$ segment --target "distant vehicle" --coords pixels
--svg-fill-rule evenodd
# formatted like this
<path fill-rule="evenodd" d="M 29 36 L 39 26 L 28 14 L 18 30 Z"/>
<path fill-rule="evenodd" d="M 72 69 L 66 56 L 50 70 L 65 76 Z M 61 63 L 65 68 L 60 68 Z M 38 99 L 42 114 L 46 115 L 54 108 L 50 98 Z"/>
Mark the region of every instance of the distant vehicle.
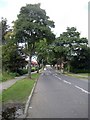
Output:
<path fill-rule="evenodd" d="M 50 65 L 46 65 L 46 67 L 50 67 Z"/>
<path fill-rule="evenodd" d="M 46 68 L 43 69 L 46 70 Z"/>

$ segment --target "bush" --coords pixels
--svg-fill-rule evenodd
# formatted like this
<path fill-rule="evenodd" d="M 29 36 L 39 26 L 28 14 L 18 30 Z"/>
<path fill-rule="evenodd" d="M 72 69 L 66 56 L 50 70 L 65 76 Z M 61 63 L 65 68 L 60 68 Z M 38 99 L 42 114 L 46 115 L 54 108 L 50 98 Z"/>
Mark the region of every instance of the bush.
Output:
<path fill-rule="evenodd" d="M 33 67 L 31 68 L 31 72 L 33 72 L 37 70 L 35 69 L 37 68 Z"/>
<path fill-rule="evenodd" d="M 2 72 L 2 76 L 0 77 L 0 81 L 4 81 L 8 80 L 13 79 L 17 76 L 23 75 L 28 73 L 28 70 L 26 69 L 19 69 L 21 70 L 17 70 L 17 72 L 8 72 L 4 71 Z"/>
<path fill-rule="evenodd" d="M 17 73 L 11 73 L 10 71 L 9 75 L 15 77 L 15 76 L 19 76 L 19 74 Z"/>
<path fill-rule="evenodd" d="M 26 69 L 20 69 L 16 72 L 20 75 L 23 75 L 28 73 L 28 70 Z"/>
<path fill-rule="evenodd" d="M 15 78 L 17 75 L 16 73 L 7 72 L 3 71 L 5 72 L 2 72 L 2 82 L 8 80 Z"/>
<path fill-rule="evenodd" d="M 22 72 L 23 70 L 23 74 L 27 74 L 28 73 L 28 69 L 23 69 Z"/>

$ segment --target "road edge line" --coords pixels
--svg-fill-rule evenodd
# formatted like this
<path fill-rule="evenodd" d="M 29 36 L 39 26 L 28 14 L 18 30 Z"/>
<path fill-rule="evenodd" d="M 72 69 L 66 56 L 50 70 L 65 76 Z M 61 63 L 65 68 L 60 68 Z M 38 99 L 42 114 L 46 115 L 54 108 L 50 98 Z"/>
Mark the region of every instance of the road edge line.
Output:
<path fill-rule="evenodd" d="M 33 95 L 37 82 L 39 78 L 35 81 L 35 82 L 33 87 L 31 91 L 27 101 L 25 105 L 24 114 L 18 117 L 19 118 L 26 118 L 28 114 L 29 104 L 30 106 L 31 100 L 31 99 Z"/>

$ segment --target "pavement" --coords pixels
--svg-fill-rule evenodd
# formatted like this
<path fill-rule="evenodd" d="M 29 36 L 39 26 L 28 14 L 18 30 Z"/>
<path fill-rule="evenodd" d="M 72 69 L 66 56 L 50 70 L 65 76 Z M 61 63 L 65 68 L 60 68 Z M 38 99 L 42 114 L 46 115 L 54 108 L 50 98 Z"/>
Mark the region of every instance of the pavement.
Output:
<path fill-rule="evenodd" d="M 33 95 L 31 101 L 28 111 L 28 115 L 27 118 L 88 118 L 88 96 L 90 95 L 90 91 L 88 89 L 88 80 L 84 79 L 81 79 L 75 78 L 61 74 L 59 74 L 52 69 L 53 68 L 47 67 L 41 75 L 38 81 Z"/>

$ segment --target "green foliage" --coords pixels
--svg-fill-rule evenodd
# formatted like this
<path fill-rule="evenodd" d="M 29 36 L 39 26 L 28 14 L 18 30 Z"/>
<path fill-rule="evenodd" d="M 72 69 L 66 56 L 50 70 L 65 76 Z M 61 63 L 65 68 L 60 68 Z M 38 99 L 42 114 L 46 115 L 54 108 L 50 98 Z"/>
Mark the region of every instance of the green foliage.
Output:
<path fill-rule="evenodd" d="M 71 67 L 70 72 L 75 73 L 90 73 L 90 68 L 89 70 L 87 69 L 77 69 L 73 68 L 73 70 Z"/>
<path fill-rule="evenodd" d="M 16 72 L 20 75 L 23 75 L 28 73 L 28 70 L 26 69 L 20 69 Z"/>
<path fill-rule="evenodd" d="M 26 43 L 25 46 L 27 53 L 29 56 L 28 72 L 30 77 L 31 77 L 31 58 L 32 56 L 35 52 L 35 43 L 46 38 L 47 42 L 50 43 L 55 37 L 56 36 L 52 33 L 51 28 L 55 27 L 54 26 L 54 22 L 50 20 L 48 16 L 46 14 L 45 10 L 44 10 L 40 8 L 40 4 L 27 4 L 27 5 L 21 8 L 20 11 L 20 15 L 19 13 L 18 18 L 14 23 L 14 29 L 16 40 L 19 43 Z"/>
<path fill-rule="evenodd" d="M 88 49 L 87 44 L 88 46 L 88 40 L 85 38 L 80 38 L 80 34 L 75 27 L 67 27 L 67 31 L 62 33 L 61 35 L 60 33 L 60 37 L 58 37 L 55 41 L 53 45 L 53 49 L 54 47 L 53 51 L 55 55 L 56 60 L 57 58 L 57 63 L 67 63 L 68 67 L 65 65 L 68 69 L 69 72 L 69 68 L 74 70 L 79 69 L 88 69 L 88 63 L 89 59 L 88 58 L 90 55 L 88 53 Z"/>
<path fill-rule="evenodd" d="M 36 71 L 40 69 L 38 66 L 34 66 L 34 68 L 32 65 L 31 69 L 31 73 L 32 72 Z"/>
<path fill-rule="evenodd" d="M 86 73 L 82 73 L 84 72 L 82 70 L 80 74 L 80 72 L 78 73 L 64 73 L 67 74 L 69 76 L 71 76 L 77 78 L 83 78 L 87 80 L 88 80 L 88 75 L 90 74 Z M 86 71 L 85 70 L 85 72 L 86 72 Z"/>
<path fill-rule="evenodd" d="M 26 64 L 25 59 L 25 55 L 24 57 L 20 48 L 18 48 L 18 46 L 13 42 L 11 41 L 5 45 L 3 45 L 2 50 L 2 63 L 3 69 L 7 70 L 5 71 L 18 72 L 19 70 L 19 69 L 23 68 Z"/>
<path fill-rule="evenodd" d="M 0 71 L 0 82 L 2 82 L 2 73 Z"/>
<path fill-rule="evenodd" d="M 41 63 L 43 65 L 44 65 L 48 62 L 48 58 L 49 52 L 50 48 L 49 50 L 49 45 L 46 40 L 46 39 L 42 40 L 39 40 L 41 41 L 37 42 L 36 46 L 36 50 L 37 60 L 40 68 Z"/>
<path fill-rule="evenodd" d="M 4 82 L 5 81 L 13 79 L 17 76 L 18 76 L 18 73 L 5 72 L 2 72 L 2 75 L 0 81 Z"/>
<path fill-rule="evenodd" d="M 75 56 L 78 52 L 78 50 L 80 50 L 82 46 L 87 46 L 88 42 L 89 41 L 85 38 L 80 38 L 80 34 L 75 27 L 70 27 L 72 28 L 67 27 L 67 31 L 62 33 L 58 39 L 56 40 L 59 41 L 58 44 L 59 46 L 63 46 L 63 47 L 67 48 L 67 56 L 68 60 L 71 60 L 73 56 Z"/>
<path fill-rule="evenodd" d="M 0 44 L 0 74 L 2 71 L 2 46 Z"/>
<path fill-rule="evenodd" d="M 83 46 L 81 50 L 78 51 L 78 55 L 73 58 L 71 62 L 71 72 L 75 72 L 76 73 L 80 72 L 81 74 L 81 72 L 84 73 L 90 73 L 90 62 L 89 64 L 90 58 L 90 48 L 85 46 Z"/>
<path fill-rule="evenodd" d="M 49 20 L 49 18 L 50 17 L 46 16 L 46 14 L 45 10 L 44 10 L 40 8 L 40 4 L 36 4 L 32 5 L 33 4 L 27 4 L 26 6 L 21 8 L 20 13 L 18 16 L 18 18 L 15 22 L 15 28 L 16 36 L 20 43 L 21 42 L 28 42 L 28 46 L 29 45 L 33 43 L 40 39 L 46 38 L 50 40 L 54 37 L 53 33 L 52 33 L 50 28 L 54 27 L 54 22 Z"/>
<path fill-rule="evenodd" d="M 2 30 L 2 44 L 6 44 L 5 35 L 7 34 L 9 26 L 7 24 L 7 19 L 6 18 L 2 18 L 0 24 L 1 22 Z"/>
<path fill-rule="evenodd" d="M 20 81 L 19 81 L 11 87 L 2 93 L 2 101 L 5 102 L 13 101 L 14 102 L 25 102 L 25 101 L 28 97 L 33 86 L 34 82 L 33 80 L 29 80 L 27 77 L 26 79 L 24 79 Z"/>
<path fill-rule="evenodd" d="M 15 73 L 16 72 L 7 72 L 5 71 L 1 73 L 3 74 L 0 74 L 0 81 L 2 82 L 13 79 L 17 76 L 23 75 L 28 73 L 28 70 L 26 69 L 19 69 L 21 70 L 17 70 L 19 71 Z"/>
<path fill-rule="evenodd" d="M 31 67 L 31 72 L 34 72 L 36 69 L 36 67 Z"/>

